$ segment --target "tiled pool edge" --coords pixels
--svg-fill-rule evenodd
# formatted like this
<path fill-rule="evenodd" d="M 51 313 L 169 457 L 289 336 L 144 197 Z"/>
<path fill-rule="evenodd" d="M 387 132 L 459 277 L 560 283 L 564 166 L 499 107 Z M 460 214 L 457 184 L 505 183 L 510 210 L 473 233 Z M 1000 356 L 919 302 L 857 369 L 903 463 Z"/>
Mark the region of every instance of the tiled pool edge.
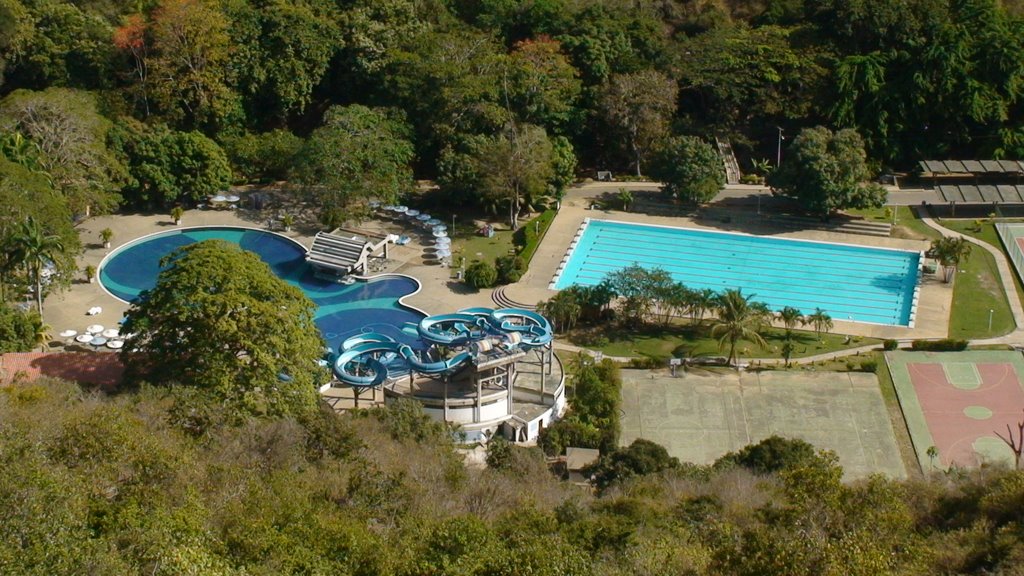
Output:
<path fill-rule="evenodd" d="M 590 222 L 592 218 L 586 217 L 578 228 L 566 252 L 558 266 L 552 279 L 547 288 L 553 290 L 559 290 L 556 286 L 567 264 L 570 260 L 578 244 Z"/>
<path fill-rule="evenodd" d="M 825 240 L 816 240 L 785 237 L 787 241 L 812 244 L 820 244 L 897 252 L 916 252 L 918 256 L 910 307 L 907 318 L 907 325 L 849 319 L 844 321 L 862 325 L 912 329 L 915 328 L 923 277 L 923 267 L 926 256 L 924 251 L 883 246 L 865 245 Z M 674 230 L 691 230 L 729 236 L 739 236 L 757 238 L 762 238 L 762 235 L 749 233 L 717 230 L 700 227 L 675 226 L 663 224 L 642 223 L 610 219 L 595 219 L 585 217 L 576 232 L 548 285 L 549 290 L 561 290 L 556 287 L 568 263 L 571 259 L 584 233 L 592 220 L 609 223 Z"/>

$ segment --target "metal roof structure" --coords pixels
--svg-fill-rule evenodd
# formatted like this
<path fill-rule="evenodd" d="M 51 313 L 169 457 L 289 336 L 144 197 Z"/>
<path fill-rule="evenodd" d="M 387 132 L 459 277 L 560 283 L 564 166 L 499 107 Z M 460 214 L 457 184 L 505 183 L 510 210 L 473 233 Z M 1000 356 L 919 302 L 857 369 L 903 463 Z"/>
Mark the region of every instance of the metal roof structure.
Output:
<path fill-rule="evenodd" d="M 357 236 L 343 237 L 324 232 L 318 232 L 315 237 L 313 243 L 306 256 L 306 260 L 311 264 L 318 267 L 345 273 L 349 273 L 364 268 L 366 258 L 373 250 L 373 244 L 363 237 Z"/>
<path fill-rule="evenodd" d="M 945 175 L 949 174 L 958 175 L 1005 174 L 1019 174 L 1024 173 L 1024 165 L 1021 161 L 1013 160 L 925 160 L 918 163 L 922 172 L 934 175 Z"/>
<path fill-rule="evenodd" d="M 943 200 L 948 203 L 953 202 L 967 204 L 997 203 L 1010 204 L 1024 204 L 1024 185 L 941 185 L 936 188 Z"/>

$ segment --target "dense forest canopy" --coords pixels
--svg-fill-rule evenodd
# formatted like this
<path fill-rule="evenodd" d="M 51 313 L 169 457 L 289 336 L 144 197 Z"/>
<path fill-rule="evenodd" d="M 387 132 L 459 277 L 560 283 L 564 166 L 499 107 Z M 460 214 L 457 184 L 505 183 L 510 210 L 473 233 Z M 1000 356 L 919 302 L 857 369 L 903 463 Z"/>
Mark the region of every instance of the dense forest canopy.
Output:
<path fill-rule="evenodd" d="M 688 0 L 635 1 L 615 0 L 453 0 L 321 1 L 175 0 L 127 2 L 40 0 L 1 0 L 0 5 L 0 92 L 67 90 L 35 100 L 62 100 L 68 113 L 81 114 L 81 130 L 103 130 L 88 114 L 93 100 L 107 122 L 130 117 L 185 132 L 196 130 L 222 145 L 234 138 L 284 129 L 305 137 L 322 125 L 328 108 L 357 104 L 377 109 L 399 109 L 413 122 L 418 173 L 432 176 L 440 153 L 478 135 L 493 136 L 515 121 L 540 126 L 551 136 L 568 136 L 585 165 L 627 169 L 635 164 L 636 147 L 622 132 L 620 108 L 633 106 L 658 118 L 640 129 L 704 136 L 724 134 L 739 142 L 743 158 L 770 157 L 778 126 L 794 135 L 803 127 L 855 128 L 864 137 L 875 164 L 904 167 L 924 156 L 1017 157 L 1024 143 L 1020 98 L 1024 60 L 1018 4 L 986 0 Z M 17 114 L 32 97 L 25 93 L 4 105 L 2 129 L 42 138 L 37 127 L 25 126 Z M 654 74 L 664 77 L 671 86 L 650 84 Z M 627 100 L 612 107 L 612 96 Z"/>

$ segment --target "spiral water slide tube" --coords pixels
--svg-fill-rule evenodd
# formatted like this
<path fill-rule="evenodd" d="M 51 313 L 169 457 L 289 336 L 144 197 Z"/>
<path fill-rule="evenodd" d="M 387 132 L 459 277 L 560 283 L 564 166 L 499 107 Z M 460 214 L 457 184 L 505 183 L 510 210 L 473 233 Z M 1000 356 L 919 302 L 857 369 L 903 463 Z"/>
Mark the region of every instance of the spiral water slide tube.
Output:
<path fill-rule="evenodd" d="M 470 347 L 486 339 L 496 337 L 504 339 L 508 345 L 533 348 L 549 344 L 552 339 L 551 326 L 544 317 L 532 311 L 512 309 L 467 308 L 456 313 L 432 316 L 423 319 L 417 329 L 420 339 L 429 344 L 450 347 Z M 411 347 L 383 334 L 369 333 L 348 338 L 342 345 L 340 353 L 334 364 L 334 372 L 341 381 L 353 387 L 377 387 L 388 378 L 389 368 L 410 369 L 423 374 L 435 375 L 453 372 L 475 359 L 472 351 L 463 351 L 446 360 L 431 361 L 422 359 Z"/>

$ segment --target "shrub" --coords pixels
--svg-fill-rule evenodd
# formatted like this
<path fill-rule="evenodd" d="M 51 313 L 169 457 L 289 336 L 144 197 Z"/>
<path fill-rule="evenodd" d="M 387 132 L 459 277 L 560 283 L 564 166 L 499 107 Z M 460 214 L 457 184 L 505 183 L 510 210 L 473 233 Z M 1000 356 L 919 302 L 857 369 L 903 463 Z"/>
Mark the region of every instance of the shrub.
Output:
<path fill-rule="evenodd" d="M 465 277 L 467 283 L 477 289 L 493 287 L 497 279 L 497 272 L 493 266 L 486 262 L 479 261 L 471 264 L 466 270 Z"/>
<path fill-rule="evenodd" d="M 663 368 L 668 365 L 668 359 L 654 356 L 632 357 L 629 362 L 629 367 L 636 369 L 654 369 Z"/>
<path fill-rule="evenodd" d="M 865 372 L 872 373 L 876 373 L 878 368 L 878 362 L 873 359 L 865 360 L 860 363 L 860 371 Z"/>
<path fill-rule="evenodd" d="M 599 429 L 592 425 L 581 422 L 575 417 L 571 416 L 562 420 L 557 421 L 541 431 L 538 440 L 538 445 L 543 449 L 544 453 L 550 456 L 558 456 L 564 453 L 566 447 L 599 448 L 601 441 L 601 433 Z"/>
<path fill-rule="evenodd" d="M 508 284 L 518 282 L 526 270 L 526 265 L 524 260 L 520 256 L 506 255 L 497 258 L 495 264 L 498 284 Z"/>
<path fill-rule="evenodd" d="M 725 465 L 737 465 L 759 474 L 770 474 L 788 468 L 798 467 L 815 458 L 815 451 L 813 446 L 805 441 L 798 439 L 790 439 L 774 435 L 756 444 L 749 445 L 737 452 L 731 452 L 723 456 L 715 463 L 716 468 Z"/>
<path fill-rule="evenodd" d="M 593 329 L 591 330 L 585 330 L 576 332 L 571 335 L 570 339 L 574 344 L 582 346 L 598 348 L 609 345 L 609 339 L 601 329 Z"/>
<path fill-rule="evenodd" d="M 893 339 L 886 339 L 883 343 L 883 350 L 890 351 L 897 349 L 899 344 L 897 340 Z"/>
<path fill-rule="evenodd" d="M 965 350 L 968 344 L 967 340 L 945 339 L 940 340 L 914 340 L 911 346 L 911 350 L 918 351 L 960 351 Z"/>
<path fill-rule="evenodd" d="M 519 249 L 519 254 L 524 262 L 528 265 L 540 242 L 546 233 L 556 213 L 554 210 L 549 209 L 542 213 L 533 220 L 524 224 L 513 234 L 513 242 Z"/>

